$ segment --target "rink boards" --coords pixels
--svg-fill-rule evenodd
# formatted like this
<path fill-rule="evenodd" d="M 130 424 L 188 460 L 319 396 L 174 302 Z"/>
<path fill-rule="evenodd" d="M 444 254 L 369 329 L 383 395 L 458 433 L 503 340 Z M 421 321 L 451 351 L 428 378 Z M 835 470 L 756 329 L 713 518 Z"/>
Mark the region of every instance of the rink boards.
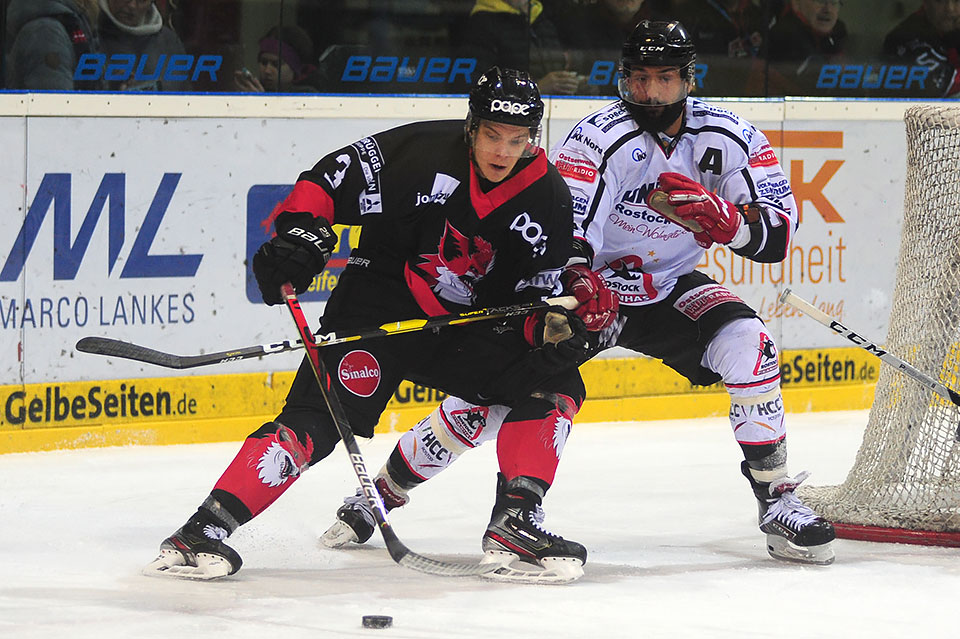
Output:
<path fill-rule="evenodd" d="M 216 351 L 290 339 L 293 329 L 283 310 L 261 304 L 246 260 L 270 232 L 262 222 L 300 174 L 321 156 L 379 130 L 419 119 L 462 118 L 466 109 L 463 97 L 157 96 L 74 94 L 5 94 L 0 97 L 0 142 L 9 161 L 0 175 L 0 355 L 0 451 L 103 443 L 197 441 L 236 438 L 275 413 L 300 355 L 290 354 L 189 371 L 175 371 L 74 352 L 75 341 L 90 334 L 112 337 L 179 354 Z M 859 408 L 869 404 L 872 380 L 806 382 L 807 363 L 823 370 L 817 354 L 846 342 L 776 301 L 786 286 L 864 335 L 883 342 L 896 270 L 904 177 L 903 102 L 754 100 L 718 103 L 748 118 L 768 137 L 790 179 L 801 209 L 802 224 L 783 265 L 755 265 L 715 245 L 699 267 L 757 309 L 781 348 L 788 409 L 813 411 L 822 407 Z M 617 351 L 583 367 L 591 399 L 582 411 L 582 421 L 715 415 L 726 410 L 726 394 L 713 388 L 696 394 L 697 402 L 675 400 L 691 390 L 647 360 L 621 360 L 627 353 Z M 342 241 L 328 268 L 302 298 L 307 316 L 315 321 L 358 239 L 357 229 L 338 228 Z M 548 99 L 544 141 L 554 143 L 605 102 L 578 99 Z M 437 400 L 412 388 L 395 398 L 380 428 L 405 428 Z M 800 353 L 804 362 L 793 364 L 790 353 Z"/>
<path fill-rule="evenodd" d="M 12 385 L 0 387 L 0 453 L 116 445 L 198 443 L 241 439 L 277 414 L 293 379 L 293 372 L 254 373 Z M 590 361 L 581 367 L 589 398 L 577 418 L 579 423 L 690 418 L 725 414 L 730 404 L 723 386 L 695 387 L 661 363 L 647 358 L 607 358 Z M 870 406 L 878 373 L 878 360 L 856 348 L 833 348 L 782 352 L 783 398 L 788 412 L 860 409 Z M 377 427 L 377 432 L 404 431 L 430 412 L 445 395 L 438 391 L 405 382 L 394 395 Z"/>

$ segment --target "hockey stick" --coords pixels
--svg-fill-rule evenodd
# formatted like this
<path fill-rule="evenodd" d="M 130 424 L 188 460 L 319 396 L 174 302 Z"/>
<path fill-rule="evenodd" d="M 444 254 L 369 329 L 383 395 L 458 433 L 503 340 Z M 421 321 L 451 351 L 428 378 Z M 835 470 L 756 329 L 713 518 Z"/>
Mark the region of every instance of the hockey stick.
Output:
<path fill-rule="evenodd" d="M 960 395 L 943 384 L 922 372 L 907 362 L 881 348 L 874 343 L 846 327 L 798 296 L 792 293 L 790 289 L 786 289 L 780 296 L 779 301 L 790 305 L 857 345 L 878 358 L 902 372 L 956 405 L 960 407 Z"/>
<path fill-rule="evenodd" d="M 473 576 L 491 572 L 499 568 L 499 564 L 467 564 L 435 560 L 418 554 L 410 550 L 399 540 L 388 520 L 382 499 L 366 469 L 364 460 L 341 403 L 331 384 L 331 378 L 319 354 L 318 346 L 310 329 L 291 284 L 286 283 L 281 286 L 281 293 L 297 327 L 301 340 L 306 346 L 306 354 L 334 423 L 347 450 L 356 476 L 371 508 L 376 522 L 392 559 L 402 566 L 430 574 L 446 576 Z"/>
<path fill-rule="evenodd" d="M 302 339 L 285 341 L 205 354 L 183 356 L 160 351 L 132 343 L 110 338 L 91 336 L 82 338 L 77 342 L 76 349 L 82 352 L 123 358 L 175 369 L 185 369 L 240 360 L 296 350 L 303 347 Z M 333 332 L 315 336 L 315 343 L 319 347 L 360 340 L 470 323 L 483 320 L 504 318 L 523 314 L 553 306 L 561 306 L 572 310 L 578 304 L 573 296 L 564 296 L 546 300 L 499 307 L 493 307 L 423 319 L 411 319 L 388 323 L 374 328 L 362 329 L 353 334 L 342 335 Z"/>

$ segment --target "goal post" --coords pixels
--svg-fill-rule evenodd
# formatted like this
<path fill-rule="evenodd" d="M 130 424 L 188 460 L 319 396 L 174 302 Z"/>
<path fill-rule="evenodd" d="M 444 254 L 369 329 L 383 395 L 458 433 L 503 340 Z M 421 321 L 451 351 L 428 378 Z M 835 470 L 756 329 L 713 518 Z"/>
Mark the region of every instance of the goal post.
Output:
<path fill-rule="evenodd" d="M 862 540 L 960 547 L 960 408 L 891 367 L 882 366 L 862 444 L 845 481 L 841 485 L 800 489 L 804 501 L 822 516 L 834 523 L 839 537 Z M 907 154 L 904 211 L 896 279 L 885 349 L 951 388 L 960 388 L 960 106 L 929 104 L 909 108 L 905 115 Z"/>

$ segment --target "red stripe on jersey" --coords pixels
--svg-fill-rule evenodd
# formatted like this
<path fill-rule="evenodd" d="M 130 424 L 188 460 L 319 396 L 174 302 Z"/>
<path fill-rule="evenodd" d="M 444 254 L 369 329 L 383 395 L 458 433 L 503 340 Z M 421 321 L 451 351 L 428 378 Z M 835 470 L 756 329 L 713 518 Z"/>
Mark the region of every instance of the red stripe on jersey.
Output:
<path fill-rule="evenodd" d="M 299 180 L 289 195 L 275 207 L 268 217 L 260 224 L 268 231 L 278 215 L 283 212 L 310 212 L 315 218 L 322 217 L 332 225 L 334 218 L 334 203 L 329 194 L 319 185 L 308 180 Z"/>
<path fill-rule="evenodd" d="M 449 312 L 438 299 L 427 282 L 412 271 L 407 263 L 404 266 L 404 275 L 407 285 L 419 307 L 429 316 L 435 316 L 447 314 Z"/>
<path fill-rule="evenodd" d="M 766 145 L 761 149 L 752 154 L 749 158 L 748 164 L 752 167 L 765 167 L 778 166 L 779 162 L 773 149 Z"/>
<path fill-rule="evenodd" d="M 470 161 L 470 192 L 471 202 L 479 218 L 482 219 L 500 206 L 507 202 L 547 173 L 548 165 L 544 151 L 540 147 L 538 154 L 530 164 L 486 193 L 481 190 L 474 163 Z"/>

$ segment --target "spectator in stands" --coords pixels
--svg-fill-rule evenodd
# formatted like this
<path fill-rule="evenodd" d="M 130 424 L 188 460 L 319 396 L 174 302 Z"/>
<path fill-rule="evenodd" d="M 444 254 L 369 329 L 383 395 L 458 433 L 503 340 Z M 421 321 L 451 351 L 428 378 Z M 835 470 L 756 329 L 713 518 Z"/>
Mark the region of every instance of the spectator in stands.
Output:
<path fill-rule="evenodd" d="M 592 94 L 617 96 L 616 82 L 606 82 L 602 85 L 596 84 L 597 78 L 590 79 L 596 64 L 616 65 L 621 55 L 621 45 L 642 19 L 667 20 L 674 18 L 667 0 L 565 0 L 556 14 L 556 21 L 562 43 L 568 49 L 572 67 L 588 77 L 588 84 L 592 81 L 587 92 Z"/>
<path fill-rule="evenodd" d="M 755 96 L 764 95 L 764 80 L 766 67 L 763 57 L 767 27 L 774 16 L 768 3 L 762 5 L 756 0 L 687 0 L 677 5 L 675 16 L 687 29 L 697 47 L 698 63 L 706 67 L 703 76 L 698 75 L 698 87 L 708 95 L 726 95 Z"/>
<path fill-rule="evenodd" d="M 923 0 L 921 7 L 893 29 L 886 37 L 883 44 L 884 54 L 896 57 L 902 62 L 929 68 L 928 80 L 929 96 L 960 98 L 960 0 Z"/>
<path fill-rule="evenodd" d="M 99 28 L 102 50 L 108 57 L 114 54 L 131 54 L 137 56 L 138 75 L 122 81 L 108 81 L 108 88 L 113 90 L 156 91 L 190 91 L 192 87 L 189 80 L 171 80 L 164 72 L 171 56 L 185 53 L 184 46 L 177 34 L 169 27 L 164 25 L 162 17 L 153 0 L 99 0 L 100 12 Z M 141 66 L 142 56 L 147 58 Z"/>
<path fill-rule="evenodd" d="M 683 24 L 696 44 L 698 56 L 707 55 L 719 55 L 733 58 L 756 57 L 761 55 L 767 25 L 772 15 L 766 16 L 767 11 L 756 0 L 689 0 L 677 6 L 675 18 Z"/>
<path fill-rule="evenodd" d="M 566 0 L 557 20 L 563 43 L 582 49 L 596 49 L 614 52 L 612 60 L 620 57 L 620 48 L 616 43 L 622 43 L 632 32 L 634 28 L 641 20 L 667 18 L 677 12 L 667 0 Z M 688 4 L 682 1 L 678 7 Z"/>
<path fill-rule="evenodd" d="M 477 0 L 464 24 L 460 36 L 461 46 L 457 56 L 477 58 L 477 71 L 497 66 L 524 70 L 534 77 L 543 95 L 574 95 L 585 79 L 569 68 L 569 60 L 561 45 L 556 27 L 548 15 L 544 15 L 541 0 Z"/>
<path fill-rule="evenodd" d="M 83 54 L 99 52 L 100 46 L 95 27 L 99 10 L 97 0 L 11 0 L 7 8 L 8 39 L 12 44 L 7 63 L 7 86 L 12 89 L 45 90 L 93 90 L 105 88 L 100 80 L 74 81 L 74 74 L 77 63 Z"/>
<path fill-rule="evenodd" d="M 305 31 L 297 26 L 287 25 L 271 28 L 259 42 L 258 65 L 258 72 L 254 74 L 244 69 L 235 72 L 234 77 L 238 90 L 248 92 L 277 92 L 284 93 L 307 92 L 317 92 L 318 88 L 313 42 Z"/>
<path fill-rule="evenodd" d="M 769 30 L 768 57 L 771 64 L 770 95 L 788 94 L 813 95 L 817 93 L 816 82 L 821 66 L 827 63 L 837 63 L 842 59 L 847 32 L 846 26 L 838 17 L 843 0 L 791 0 L 785 11 Z"/>

